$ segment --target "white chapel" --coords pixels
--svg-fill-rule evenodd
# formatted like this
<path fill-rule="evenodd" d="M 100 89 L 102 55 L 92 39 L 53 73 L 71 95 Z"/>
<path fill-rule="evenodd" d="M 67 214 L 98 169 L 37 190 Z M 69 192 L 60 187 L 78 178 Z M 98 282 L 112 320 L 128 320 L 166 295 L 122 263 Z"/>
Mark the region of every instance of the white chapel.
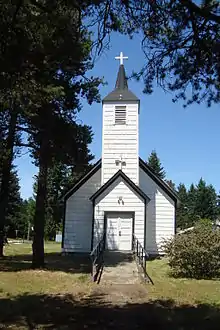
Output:
<path fill-rule="evenodd" d="M 65 211 L 62 242 L 62 252 L 90 252 L 106 232 L 106 249 L 111 250 L 128 251 L 132 250 L 132 238 L 134 234 L 149 254 L 153 255 L 161 253 L 161 244 L 162 240 L 173 236 L 175 232 L 175 211 L 178 198 L 174 191 L 162 180 L 156 176 L 139 156 L 139 123 L 140 99 L 129 90 L 123 60 L 125 58 L 121 52 L 119 58 L 120 64 L 114 90 L 105 97 L 102 102 L 103 112 L 102 143 L 102 157 L 85 176 L 80 179 L 64 197 Z"/>

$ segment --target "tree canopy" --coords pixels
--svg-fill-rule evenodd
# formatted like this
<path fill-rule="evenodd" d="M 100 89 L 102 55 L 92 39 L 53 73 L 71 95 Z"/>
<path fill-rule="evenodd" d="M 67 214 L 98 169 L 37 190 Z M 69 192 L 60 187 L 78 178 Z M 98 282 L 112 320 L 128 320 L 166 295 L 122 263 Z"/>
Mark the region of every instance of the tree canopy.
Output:
<path fill-rule="evenodd" d="M 220 99 L 220 3 L 218 0 L 204 0 L 199 2 L 190 0 L 159 0 L 155 1 L 149 0 L 138 1 L 134 0 L 110 1 L 97 1 L 97 6 L 93 6 L 90 10 L 91 19 L 93 24 L 97 23 L 98 28 L 99 44 L 101 48 L 106 36 L 108 41 L 112 30 L 121 32 L 132 37 L 137 33 L 142 37 L 141 45 L 145 56 L 145 63 L 140 71 L 133 74 L 138 79 L 143 78 L 145 86 L 144 93 L 152 93 L 155 86 L 155 82 L 164 89 L 174 93 L 173 100 L 183 99 L 185 102 L 185 106 L 195 102 L 199 103 L 205 101 L 209 107 L 213 103 L 219 103 Z"/>
<path fill-rule="evenodd" d="M 16 4 L 3 3 L 1 12 L 0 29 L 4 34 L 1 39 L 0 62 L 0 104 L 2 114 L 9 113 L 7 123 L 7 131 L 5 141 L 5 156 L 2 165 L 2 181 L 0 195 L 1 216 L 0 223 L 0 256 L 3 252 L 3 237 L 8 199 L 9 176 L 16 145 L 16 134 L 22 132 L 22 138 L 17 145 L 21 147 L 28 147 L 36 165 L 39 166 L 38 185 L 36 196 L 36 206 L 34 220 L 34 242 L 33 246 L 34 256 L 38 255 L 38 265 L 43 265 L 43 245 L 45 210 L 45 204 L 47 189 L 47 180 L 48 170 L 52 163 L 53 158 L 67 164 L 75 165 L 92 159 L 88 146 L 92 138 L 91 128 L 77 123 L 77 114 L 81 107 L 81 98 L 85 97 L 90 104 L 94 101 L 99 101 L 98 87 L 101 82 L 98 78 L 86 76 L 88 70 L 92 68 L 90 53 L 92 45 L 89 32 L 82 24 L 81 12 L 76 2 L 66 4 L 61 1 L 52 2 L 36 1 L 22 1 Z M 41 262 L 39 258 L 39 251 L 41 251 Z"/>
<path fill-rule="evenodd" d="M 191 184 L 188 190 L 186 188 L 184 184 L 182 183 L 177 187 L 177 191 L 180 201 L 181 202 L 177 208 L 177 212 L 176 216 L 177 220 L 177 228 L 182 229 L 194 226 L 198 221 L 200 219 L 208 219 L 214 223 L 218 219 L 220 209 L 218 203 L 218 197 L 216 192 L 213 186 L 206 183 L 204 179 L 200 179 L 197 185 Z"/>
<path fill-rule="evenodd" d="M 153 150 L 150 155 L 147 161 L 147 163 L 150 167 L 154 173 L 155 174 L 162 179 L 165 179 L 166 175 L 166 173 L 163 167 L 157 154 L 155 150 Z"/>

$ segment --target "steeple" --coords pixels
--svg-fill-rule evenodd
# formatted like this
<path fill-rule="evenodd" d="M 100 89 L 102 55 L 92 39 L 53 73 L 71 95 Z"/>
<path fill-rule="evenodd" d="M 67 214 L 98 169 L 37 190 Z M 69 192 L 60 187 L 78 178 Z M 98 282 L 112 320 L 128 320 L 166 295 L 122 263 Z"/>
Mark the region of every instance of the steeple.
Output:
<path fill-rule="evenodd" d="M 103 100 L 103 116 L 102 139 L 102 156 L 101 179 L 102 184 L 105 184 L 117 171 L 122 170 L 137 186 L 139 183 L 139 168 L 138 147 L 139 143 L 138 139 L 139 127 L 139 115 L 140 100 L 128 89 L 128 82 L 123 62 L 126 58 L 121 51 L 120 56 L 116 57 L 116 59 L 120 60 L 115 86 L 113 91 L 106 96 Z"/>
<path fill-rule="evenodd" d="M 139 100 L 134 93 L 131 92 L 128 88 L 128 86 L 127 79 L 123 62 L 123 59 L 127 59 L 129 57 L 124 57 L 122 52 L 121 52 L 119 57 L 115 57 L 115 58 L 120 60 L 120 64 L 117 76 L 115 87 L 115 89 L 106 96 L 103 100 L 103 102 L 122 101 L 138 101 L 139 103 Z"/>
<path fill-rule="evenodd" d="M 115 89 L 119 89 L 121 90 L 128 89 L 127 78 L 126 79 L 125 69 L 123 64 L 121 64 L 119 68 L 119 69 L 116 82 L 115 87 Z"/>

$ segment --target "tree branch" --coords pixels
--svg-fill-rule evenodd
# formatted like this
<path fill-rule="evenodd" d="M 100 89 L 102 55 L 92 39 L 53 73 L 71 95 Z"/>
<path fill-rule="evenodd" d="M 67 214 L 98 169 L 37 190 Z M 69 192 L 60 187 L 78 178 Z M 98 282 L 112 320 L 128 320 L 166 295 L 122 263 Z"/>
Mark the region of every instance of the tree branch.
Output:
<path fill-rule="evenodd" d="M 16 142 L 16 147 L 23 147 L 32 148 L 32 145 L 30 144 L 19 142 L 17 144 Z"/>
<path fill-rule="evenodd" d="M 32 134 L 33 132 L 33 131 L 27 128 L 17 125 L 17 127 L 16 125 L 17 130 L 23 131 L 29 134 Z"/>
<path fill-rule="evenodd" d="M 219 24 L 220 24 L 220 16 L 217 15 L 213 13 L 209 10 L 205 8 L 202 8 L 190 0 L 180 0 L 181 4 L 185 6 L 190 10 L 194 12 L 196 14 L 204 18 L 215 22 Z"/>
<path fill-rule="evenodd" d="M 12 20 L 12 27 L 13 27 L 16 21 L 17 16 L 19 11 L 23 4 L 23 0 L 18 0 L 18 1 L 15 12 L 14 13 Z"/>

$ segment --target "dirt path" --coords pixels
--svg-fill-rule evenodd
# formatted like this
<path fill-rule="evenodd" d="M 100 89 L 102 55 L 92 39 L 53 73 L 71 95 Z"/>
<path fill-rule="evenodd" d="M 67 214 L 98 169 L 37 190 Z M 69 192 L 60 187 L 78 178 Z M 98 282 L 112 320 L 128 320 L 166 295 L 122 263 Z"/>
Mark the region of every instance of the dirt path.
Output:
<path fill-rule="evenodd" d="M 138 272 L 136 263 L 131 254 L 120 252 L 106 252 L 104 258 L 105 263 L 101 278 L 100 283 L 96 285 L 92 288 L 91 296 L 99 296 L 101 300 L 105 303 L 115 305 L 122 305 L 135 302 L 136 304 L 147 297 L 146 285 L 141 284 L 140 278 Z"/>
<path fill-rule="evenodd" d="M 101 285 L 124 284 L 134 284 L 139 283 L 139 279 L 136 262 L 135 262 L 133 257 L 132 254 L 129 254 L 121 252 L 105 252 L 104 259 L 104 267 L 102 276 L 100 281 Z"/>

